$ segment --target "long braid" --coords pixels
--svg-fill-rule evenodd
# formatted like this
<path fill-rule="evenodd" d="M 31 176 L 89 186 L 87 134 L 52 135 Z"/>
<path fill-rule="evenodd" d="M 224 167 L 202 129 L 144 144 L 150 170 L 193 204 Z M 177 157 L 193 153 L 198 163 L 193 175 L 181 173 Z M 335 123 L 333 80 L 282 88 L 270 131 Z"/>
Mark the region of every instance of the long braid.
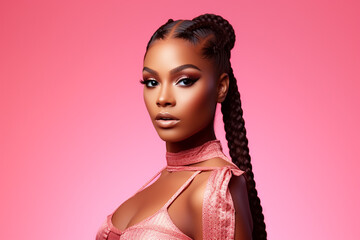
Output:
<path fill-rule="evenodd" d="M 260 239 L 262 240 L 267 238 L 267 234 L 265 228 L 264 216 L 256 188 L 256 184 L 254 178 L 246 133 L 245 122 L 243 118 L 243 111 L 241 106 L 240 93 L 239 93 L 235 77 L 229 60 L 230 56 L 230 50 L 233 48 L 235 40 L 235 33 L 228 21 L 219 16 L 211 14 L 204 14 L 192 20 L 199 24 L 194 24 L 192 31 L 198 27 L 205 27 L 209 24 L 215 32 L 218 40 L 215 44 L 218 48 L 224 49 L 227 57 L 228 64 L 223 67 L 228 69 L 229 79 L 229 90 L 227 96 L 223 102 L 221 107 L 226 134 L 226 138 L 228 142 L 229 152 L 233 162 L 242 170 L 246 172 L 245 173 L 249 198 L 249 203 L 253 220 L 253 239 L 256 240 Z M 222 61 L 224 59 L 219 56 Z"/>
<path fill-rule="evenodd" d="M 243 111 L 241 105 L 240 94 L 237 86 L 237 82 L 230 64 L 230 54 L 235 42 L 235 35 L 234 30 L 230 23 L 220 16 L 212 14 L 205 14 L 197 17 L 192 20 L 180 20 L 174 21 L 171 19 L 157 30 L 151 38 L 146 49 L 148 49 L 152 42 L 158 39 L 163 39 L 168 36 L 174 26 L 176 26 L 173 37 L 186 39 L 194 44 L 199 44 L 201 39 L 208 39 L 206 44 L 203 47 L 203 55 L 208 58 L 215 59 L 215 63 L 219 73 L 227 72 L 229 76 L 229 89 L 226 98 L 222 103 L 221 110 L 223 114 L 224 127 L 226 132 L 226 138 L 228 142 L 229 152 L 232 160 L 241 170 L 245 171 L 245 176 L 247 183 L 248 198 L 253 221 L 253 231 L 252 236 L 253 240 L 267 240 L 267 235 L 262 206 L 256 189 L 248 145 L 248 140 L 246 136 L 245 122 L 243 118 Z M 212 34 L 215 38 L 206 38 Z M 175 25 L 180 21 L 179 25 Z"/>
<path fill-rule="evenodd" d="M 243 111 L 241 105 L 240 95 L 237 87 L 236 80 L 233 73 L 232 68 L 230 68 L 229 77 L 230 78 L 228 95 L 223 102 L 221 108 L 226 134 L 226 138 L 228 142 L 229 152 L 233 162 L 242 170 L 246 172 L 247 186 L 249 199 L 249 203 L 253 220 L 253 240 L 267 239 L 267 235 L 265 227 L 264 216 L 262 212 L 262 208 L 255 185 L 254 176 L 252 169 L 251 158 L 249 153 L 248 142 L 246 135 L 245 122 L 243 118 Z"/>

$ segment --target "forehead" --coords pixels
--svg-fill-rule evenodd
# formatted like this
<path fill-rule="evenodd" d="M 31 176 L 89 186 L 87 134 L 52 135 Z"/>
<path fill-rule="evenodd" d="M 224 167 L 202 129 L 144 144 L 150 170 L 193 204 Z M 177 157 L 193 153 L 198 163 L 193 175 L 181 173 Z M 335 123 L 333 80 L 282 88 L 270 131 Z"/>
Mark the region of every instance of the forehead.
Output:
<path fill-rule="evenodd" d="M 177 67 L 181 65 L 187 64 L 191 64 L 195 65 L 201 69 L 205 71 L 210 71 L 212 67 L 211 62 L 203 57 L 201 53 L 201 48 L 192 44 L 188 41 L 183 39 L 175 38 L 170 38 L 164 40 L 160 39 L 155 41 L 149 48 L 146 54 L 144 61 L 144 67 L 148 67 L 158 71 L 167 71 Z"/>

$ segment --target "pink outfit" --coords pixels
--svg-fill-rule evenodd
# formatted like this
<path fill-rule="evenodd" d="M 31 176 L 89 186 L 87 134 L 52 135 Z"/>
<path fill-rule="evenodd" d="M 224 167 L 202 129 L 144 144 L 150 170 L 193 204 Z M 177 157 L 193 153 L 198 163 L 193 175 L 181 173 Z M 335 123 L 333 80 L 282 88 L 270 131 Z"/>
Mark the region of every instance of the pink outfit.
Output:
<path fill-rule="evenodd" d="M 175 153 L 166 152 L 167 166 L 162 169 L 143 186 L 137 192 L 141 191 L 161 173 L 165 168 L 169 171 L 195 171 L 192 175 L 178 190 L 168 201 L 165 205 L 154 214 L 150 216 L 138 223 L 122 231 L 114 227 L 111 220 L 113 213 L 109 215 L 99 230 L 96 236 L 96 240 L 109 240 L 138 239 L 155 240 L 164 239 L 168 240 L 173 239 L 192 239 L 183 233 L 172 221 L 168 213 L 167 208 L 182 192 L 201 171 L 213 170 L 208 180 L 206 188 L 204 193 L 202 215 L 203 233 L 203 239 L 220 239 L 225 240 L 230 239 L 234 239 L 235 223 L 235 211 L 228 184 L 232 174 L 239 176 L 244 172 L 234 164 L 223 154 L 221 144 L 219 140 L 209 141 L 198 147 Z M 217 167 L 193 167 L 185 165 L 204 161 L 215 157 L 219 157 L 233 164 L 231 166 Z"/>

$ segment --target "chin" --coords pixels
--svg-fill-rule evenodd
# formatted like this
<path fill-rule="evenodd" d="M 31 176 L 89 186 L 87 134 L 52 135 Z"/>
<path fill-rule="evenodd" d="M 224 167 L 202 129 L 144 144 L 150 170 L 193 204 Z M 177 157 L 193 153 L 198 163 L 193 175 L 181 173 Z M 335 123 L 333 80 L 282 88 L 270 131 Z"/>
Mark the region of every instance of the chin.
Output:
<path fill-rule="evenodd" d="M 159 136 L 163 141 L 168 142 L 180 142 L 185 140 L 190 137 L 191 137 L 191 133 L 190 135 L 182 133 L 178 132 L 180 131 L 175 131 L 172 129 L 157 129 L 157 132 Z"/>

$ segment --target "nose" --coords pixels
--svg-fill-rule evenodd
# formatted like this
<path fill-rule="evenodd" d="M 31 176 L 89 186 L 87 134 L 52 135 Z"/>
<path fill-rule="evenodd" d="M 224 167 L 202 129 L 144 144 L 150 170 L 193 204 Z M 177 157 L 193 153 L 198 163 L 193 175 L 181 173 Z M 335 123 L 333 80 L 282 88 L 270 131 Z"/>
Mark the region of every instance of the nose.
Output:
<path fill-rule="evenodd" d="M 174 106 L 176 103 L 175 98 L 172 91 L 171 84 L 166 84 L 166 83 L 161 86 L 159 94 L 156 102 L 157 106 L 162 107 L 170 106 Z"/>

